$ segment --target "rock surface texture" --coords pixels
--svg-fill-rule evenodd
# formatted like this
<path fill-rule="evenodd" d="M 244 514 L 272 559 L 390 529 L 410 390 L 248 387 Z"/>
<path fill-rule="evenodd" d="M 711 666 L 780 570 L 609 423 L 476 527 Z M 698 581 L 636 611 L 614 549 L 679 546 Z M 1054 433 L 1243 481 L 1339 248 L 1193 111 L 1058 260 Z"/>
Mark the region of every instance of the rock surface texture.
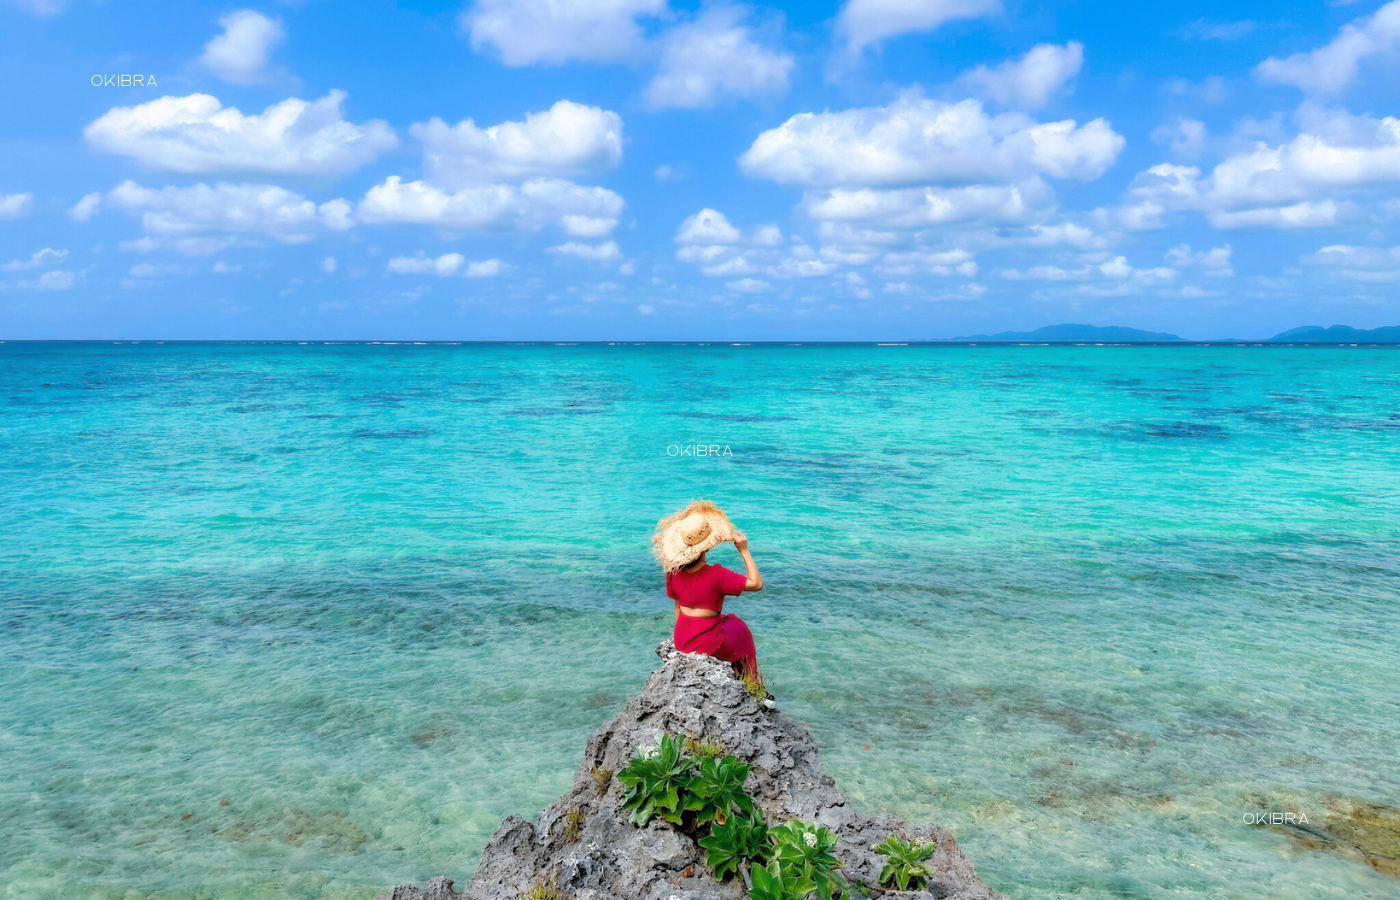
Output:
<path fill-rule="evenodd" d="M 825 825 L 840 837 L 836 852 L 846 876 L 875 887 L 884 860 L 870 848 L 892 833 L 937 843 L 937 850 L 927 864 L 933 876 L 926 892 L 883 892 L 888 899 L 1000 900 L 977 876 L 969 860 L 946 831 L 938 826 L 907 826 L 896 818 L 872 818 L 852 809 L 820 764 L 817 749 L 804 724 L 780 711 L 763 710 L 732 675 L 730 665 L 704 655 L 678 653 L 667 640 L 656 651 L 665 663 L 648 678 L 644 690 L 589 739 L 572 788 L 531 823 L 515 815 L 507 817 L 483 850 L 479 869 L 461 894 L 454 893 L 451 880 L 436 877 L 424 888 L 401 886 L 380 896 L 379 900 L 516 900 L 537 885 L 551 885 L 567 900 L 739 900 L 747 895 L 740 879 L 721 884 L 712 877 L 694 838 L 656 817 L 639 829 L 620 808 L 625 788 L 611 774 L 623 769 L 640 747 L 653 744 L 666 732 L 720 743 L 727 752 L 752 765 L 746 788 L 774 825 L 793 818 Z"/>

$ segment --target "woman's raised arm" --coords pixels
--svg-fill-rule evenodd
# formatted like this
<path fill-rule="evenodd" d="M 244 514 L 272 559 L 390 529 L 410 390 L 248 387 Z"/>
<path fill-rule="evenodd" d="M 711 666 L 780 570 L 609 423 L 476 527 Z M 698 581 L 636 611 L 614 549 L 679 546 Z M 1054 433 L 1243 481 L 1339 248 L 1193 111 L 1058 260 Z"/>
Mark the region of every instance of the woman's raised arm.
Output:
<path fill-rule="evenodd" d="M 747 580 L 744 588 L 745 592 L 762 591 L 764 584 L 763 579 L 753 558 L 748 549 L 748 539 L 740 534 L 733 539 L 736 548 L 745 562 Z"/>

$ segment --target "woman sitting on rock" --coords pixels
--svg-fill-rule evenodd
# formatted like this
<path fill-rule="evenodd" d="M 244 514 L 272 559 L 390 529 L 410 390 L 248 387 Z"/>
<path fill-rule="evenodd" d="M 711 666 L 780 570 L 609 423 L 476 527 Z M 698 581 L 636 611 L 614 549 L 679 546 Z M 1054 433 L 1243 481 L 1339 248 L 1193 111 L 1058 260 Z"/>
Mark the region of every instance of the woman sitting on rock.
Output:
<path fill-rule="evenodd" d="M 675 601 L 674 645 L 678 651 L 707 654 L 732 663 L 737 677 L 758 678 L 755 644 L 751 631 L 738 616 L 721 613 L 725 596 L 762 590 L 764 583 L 748 547 L 747 538 L 733 527 L 722 510 L 709 501 L 694 501 L 683 510 L 660 521 L 653 539 L 653 550 L 665 571 L 667 596 Z M 740 574 L 720 565 L 707 563 L 706 553 L 723 542 L 733 542 L 745 563 L 747 574 Z M 771 696 L 764 705 L 772 706 Z"/>

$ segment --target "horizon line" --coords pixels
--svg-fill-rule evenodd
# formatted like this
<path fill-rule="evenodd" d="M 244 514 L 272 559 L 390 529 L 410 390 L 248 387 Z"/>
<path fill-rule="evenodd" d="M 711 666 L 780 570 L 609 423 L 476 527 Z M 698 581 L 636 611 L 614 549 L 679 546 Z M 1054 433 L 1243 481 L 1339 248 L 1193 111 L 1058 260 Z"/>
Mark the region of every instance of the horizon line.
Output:
<path fill-rule="evenodd" d="M 699 340 L 552 339 L 431 339 L 219 338 L 0 338 L 0 344 L 99 344 L 108 345 L 137 344 L 207 344 L 327 346 L 348 345 L 374 346 L 450 346 L 473 345 L 570 346 L 870 346 L 891 348 L 917 346 L 1146 346 L 1169 347 L 1230 346 L 1282 347 L 1305 346 L 1328 347 L 1398 347 L 1400 341 L 1282 341 L 1275 339 L 1077 340 L 914 339 L 910 340 L 786 340 L 782 339 L 740 340 L 721 339 Z"/>

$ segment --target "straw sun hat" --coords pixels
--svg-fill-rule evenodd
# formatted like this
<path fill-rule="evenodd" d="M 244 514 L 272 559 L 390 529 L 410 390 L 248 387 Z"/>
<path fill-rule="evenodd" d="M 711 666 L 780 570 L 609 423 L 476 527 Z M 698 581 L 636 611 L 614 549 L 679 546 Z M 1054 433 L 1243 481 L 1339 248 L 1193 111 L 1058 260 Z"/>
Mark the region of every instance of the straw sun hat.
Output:
<path fill-rule="evenodd" d="M 724 542 L 743 535 L 734 528 L 723 511 L 711 501 L 696 500 L 680 511 L 659 521 L 652 541 L 654 554 L 667 573 L 694 562 L 701 554 Z"/>

